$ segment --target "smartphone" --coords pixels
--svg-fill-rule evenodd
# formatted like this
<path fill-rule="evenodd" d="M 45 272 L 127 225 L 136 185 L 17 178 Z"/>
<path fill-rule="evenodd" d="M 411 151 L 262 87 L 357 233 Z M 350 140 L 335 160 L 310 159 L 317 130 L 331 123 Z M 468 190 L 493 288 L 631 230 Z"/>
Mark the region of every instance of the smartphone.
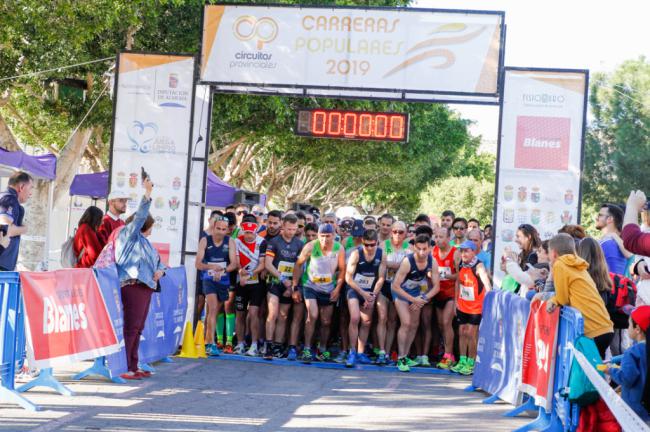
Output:
<path fill-rule="evenodd" d="M 141 166 L 141 178 L 143 183 L 149 176 L 147 172 L 145 171 L 144 167 Z"/>
<path fill-rule="evenodd" d="M 9 225 L 5 224 L 0 224 L 0 231 L 4 237 L 8 235 L 8 231 Z"/>

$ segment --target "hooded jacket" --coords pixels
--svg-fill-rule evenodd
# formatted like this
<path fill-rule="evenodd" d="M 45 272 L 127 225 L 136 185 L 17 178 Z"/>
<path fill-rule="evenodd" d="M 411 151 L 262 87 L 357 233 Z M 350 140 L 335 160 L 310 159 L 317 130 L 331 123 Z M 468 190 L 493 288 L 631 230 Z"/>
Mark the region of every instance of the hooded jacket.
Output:
<path fill-rule="evenodd" d="M 584 333 L 587 337 L 594 338 L 607 333 L 613 332 L 613 324 L 610 319 L 604 303 L 597 290 L 596 286 L 587 271 L 589 265 L 586 261 L 574 254 L 561 255 L 554 263 L 552 272 L 555 289 L 555 296 L 551 299 L 555 304 L 573 307 L 582 314 L 584 321 Z"/>

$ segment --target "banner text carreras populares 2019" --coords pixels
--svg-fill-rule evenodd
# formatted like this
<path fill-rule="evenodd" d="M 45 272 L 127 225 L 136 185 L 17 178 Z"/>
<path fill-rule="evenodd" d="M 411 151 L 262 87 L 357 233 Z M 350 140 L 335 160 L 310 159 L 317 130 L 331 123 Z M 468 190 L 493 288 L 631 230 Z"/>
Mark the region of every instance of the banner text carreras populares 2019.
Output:
<path fill-rule="evenodd" d="M 503 12 L 467 12 L 408 9 L 285 7 L 207 5 L 204 12 L 201 70 L 201 81 L 208 83 L 273 86 L 321 87 L 347 89 L 427 92 L 449 94 L 458 93 L 496 95 L 501 51 Z"/>
<path fill-rule="evenodd" d="M 152 196 L 153 201 L 150 211 L 156 222 L 150 239 L 159 251 L 164 262 L 171 267 L 180 266 L 183 233 L 192 110 L 194 58 L 185 56 L 133 53 L 119 53 L 118 70 L 116 76 L 114 127 L 111 150 L 110 190 L 126 193 L 130 198 L 127 213 L 135 211 L 144 192 L 141 179 L 141 166 L 149 174 L 155 186 Z"/>

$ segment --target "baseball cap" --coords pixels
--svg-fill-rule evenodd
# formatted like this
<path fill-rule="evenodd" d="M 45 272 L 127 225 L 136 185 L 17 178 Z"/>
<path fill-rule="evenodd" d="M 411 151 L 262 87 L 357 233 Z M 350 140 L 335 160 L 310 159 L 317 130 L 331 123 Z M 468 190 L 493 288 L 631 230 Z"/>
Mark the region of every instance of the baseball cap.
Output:
<path fill-rule="evenodd" d="M 112 190 L 108 196 L 108 201 L 116 199 L 128 199 L 130 198 L 129 194 L 125 191 L 121 190 Z"/>
<path fill-rule="evenodd" d="M 365 229 L 363 225 L 364 221 L 357 219 L 355 219 L 353 223 L 351 231 L 351 235 L 354 237 L 360 237 L 364 235 Z"/>
<path fill-rule="evenodd" d="M 647 331 L 650 326 L 650 306 L 644 305 L 635 308 L 631 313 L 631 316 L 634 321 L 643 331 Z"/>
<path fill-rule="evenodd" d="M 469 240 L 465 240 L 459 247 L 459 249 L 470 249 L 474 251 L 476 250 L 476 245 L 473 241 Z"/>
<path fill-rule="evenodd" d="M 334 234 L 334 229 L 333 225 L 325 223 L 325 224 L 320 224 L 318 233 L 321 234 Z"/>

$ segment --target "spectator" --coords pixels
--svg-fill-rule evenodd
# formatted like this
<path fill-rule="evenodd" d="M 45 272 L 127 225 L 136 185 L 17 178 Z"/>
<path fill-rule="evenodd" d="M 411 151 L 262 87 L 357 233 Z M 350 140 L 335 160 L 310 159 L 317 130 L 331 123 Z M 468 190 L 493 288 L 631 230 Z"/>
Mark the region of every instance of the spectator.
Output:
<path fill-rule="evenodd" d="M 642 210 L 647 208 L 646 203 L 646 195 L 641 191 L 632 191 L 628 199 L 624 217 L 622 237 L 624 242 L 625 249 L 637 255 L 650 256 L 650 233 L 643 233 L 638 225 L 638 215 Z"/>
<path fill-rule="evenodd" d="M 587 235 L 583 227 L 579 225 L 564 225 L 557 233 L 564 233 L 568 234 L 573 238 L 575 242 L 577 247 L 578 243 L 584 238 L 588 236 Z"/>
<path fill-rule="evenodd" d="M 15 173 L 9 178 L 7 191 L 0 193 L 0 224 L 8 225 L 7 233 L 10 240 L 9 244 L 0 255 L 0 271 L 14 271 L 17 263 L 21 236 L 27 232 L 27 227 L 23 225 L 23 220 L 25 211 L 21 204 L 26 203 L 32 195 L 33 179 L 28 173 L 20 171 Z"/>
<path fill-rule="evenodd" d="M 102 224 L 103 213 L 97 206 L 91 206 L 86 209 L 79 221 L 73 242 L 73 250 L 78 260 L 75 268 L 91 268 L 94 264 L 102 250 L 103 244 L 99 237 L 98 230 Z"/>
<path fill-rule="evenodd" d="M 596 345 L 602 358 L 604 358 L 607 349 L 613 338 L 613 326 L 603 301 L 599 294 L 595 284 L 587 271 L 588 263 L 576 255 L 575 244 L 573 238 L 567 234 L 563 233 L 555 235 L 549 242 L 549 255 L 555 288 L 555 295 L 548 300 L 547 310 L 551 312 L 558 306 L 570 306 L 577 309 L 582 315 L 584 320 L 584 334 L 588 337 L 594 339 Z"/>
<path fill-rule="evenodd" d="M 126 211 L 129 196 L 125 191 L 115 190 L 108 195 L 108 211 L 104 216 L 101 225 L 97 231 L 97 235 L 102 245 L 104 245 L 108 242 L 109 238 L 114 231 L 125 224 L 123 220 L 120 218 Z"/>
<path fill-rule="evenodd" d="M 127 219 L 125 227 L 117 234 L 115 255 L 118 273 L 120 281 L 124 315 L 124 338 L 128 368 L 128 372 L 120 376 L 125 379 L 135 380 L 150 376 L 150 373 L 138 369 L 138 351 L 141 335 L 146 319 L 152 294 L 157 287 L 158 281 L 163 277 L 165 268 L 156 249 L 152 246 L 148 239 L 151 234 L 155 220 L 149 213 L 153 183 L 147 177 L 143 183 L 145 189 L 145 193 L 136 212 Z"/>
<path fill-rule="evenodd" d="M 10 243 L 10 237 L 7 235 L 5 235 L 4 231 L 0 231 L 0 256 L 9 245 Z M 3 225 L 6 226 L 8 229 L 8 225 Z"/>
<path fill-rule="evenodd" d="M 625 249 L 620 234 L 622 229 L 623 213 L 621 208 L 613 204 L 603 204 L 600 209 L 596 218 L 596 228 L 603 233 L 600 243 L 608 266 L 609 272 L 622 275 L 626 274 L 626 267 L 627 259 L 633 255 Z"/>
<path fill-rule="evenodd" d="M 540 247 L 537 250 L 537 263 L 533 265 L 527 263 L 525 272 L 519 265 L 519 256 L 508 248 L 504 254 L 505 262 L 505 271 L 510 276 L 519 284 L 519 292 L 520 296 L 530 299 L 538 292 L 543 291 L 550 272 L 548 253 L 548 240 L 542 242 Z"/>
<path fill-rule="evenodd" d="M 483 230 L 484 238 L 482 248 L 484 251 L 491 252 L 493 239 L 492 238 L 493 229 L 491 224 L 485 225 L 485 226 Z"/>
<path fill-rule="evenodd" d="M 527 264 L 535 265 L 538 261 L 537 251 L 541 245 L 541 241 L 537 231 L 531 224 L 523 224 L 518 227 L 516 238 L 516 242 L 520 249 L 518 261 L 521 270 L 526 271 L 528 267 Z"/>

